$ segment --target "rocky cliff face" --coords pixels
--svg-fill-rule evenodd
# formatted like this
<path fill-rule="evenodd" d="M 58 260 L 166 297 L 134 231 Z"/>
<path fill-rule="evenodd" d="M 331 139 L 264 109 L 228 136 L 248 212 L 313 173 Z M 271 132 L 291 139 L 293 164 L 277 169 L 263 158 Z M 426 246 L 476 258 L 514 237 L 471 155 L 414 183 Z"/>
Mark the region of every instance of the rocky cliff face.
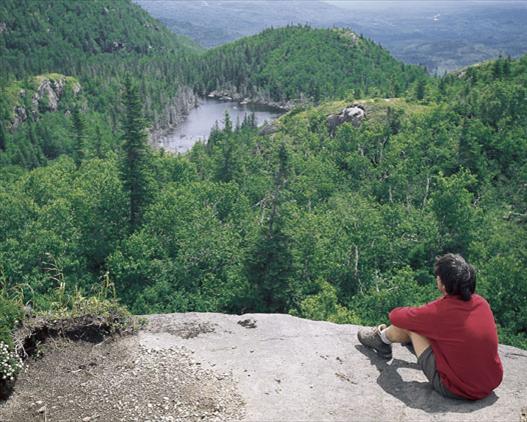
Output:
<path fill-rule="evenodd" d="M 213 421 L 232 420 L 255 421 L 336 421 L 349 420 L 372 421 L 387 420 L 410 421 L 520 421 L 527 407 L 526 351 L 502 345 L 499 350 L 505 371 L 504 380 L 492 395 L 481 401 L 469 402 L 444 399 L 432 390 L 424 375 L 417 366 L 415 357 L 403 347 L 394 346 L 394 358 L 387 363 L 359 344 L 356 335 L 359 327 L 305 320 L 286 315 L 266 314 L 235 315 L 188 313 L 148 316 L 146 325 L 137 336 L 116 339 L 98 344 L 80 343 L 47 347 L 44 359 L 30 363 L 29 369 L 18 381 L 13 395 L 6 403 L 0 404 L 0 420 L 20 421 L 35 420 L 98 420 Z"/>
<path fill-rule="evenodd" d="M 35 89 L 30 91 L 25 89 L 21 89 L 18 94 L 18 99 L 17 103 L 14 107 L 13 117 L 11 121 L 11 129 L 15 129 L 29 117 L 30 113 L 34 119 L 38 118 L 39 113 L 48 111 L 53 112 L 58 110 L 60 100 L 69 88 L 75 97 L 81 90 L 81 85 L 75 80 L 62 75 L 54 75 L 52 76 L 39 76 L 34 79 Z M 30 101 L 25 100 L 30 95 Z"/>

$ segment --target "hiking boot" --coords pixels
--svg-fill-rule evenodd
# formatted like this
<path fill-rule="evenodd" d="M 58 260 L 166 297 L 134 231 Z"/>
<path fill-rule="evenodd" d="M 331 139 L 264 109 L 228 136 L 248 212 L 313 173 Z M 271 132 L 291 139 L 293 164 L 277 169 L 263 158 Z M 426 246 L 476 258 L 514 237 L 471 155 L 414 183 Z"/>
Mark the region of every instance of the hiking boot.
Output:
<path fill-rule="evenodd" d="M 386 328 L 386 325 L 382 324 L 380 326 L 374 327 L 363 328 L 359 329 L 357 336 L 360 343 L 367 347 L 374 349 L 380 357 L 389 360 L 392 358 L 392 345 L 383 342 L 380 336 L 380 331 Z"/>

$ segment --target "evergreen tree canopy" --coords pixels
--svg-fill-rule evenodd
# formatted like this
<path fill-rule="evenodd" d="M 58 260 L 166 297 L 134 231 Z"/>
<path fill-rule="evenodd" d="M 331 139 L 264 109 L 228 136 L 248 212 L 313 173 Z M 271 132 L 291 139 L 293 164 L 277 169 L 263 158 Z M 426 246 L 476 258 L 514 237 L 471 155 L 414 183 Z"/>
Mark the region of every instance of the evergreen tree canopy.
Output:
<path fill-rule="evenodd" d="M 286 312 L 305 317 L 369 325 L 383 321 L 394 306 L 419 304 L 437 297 L 432 267 L 436 254 L 459 251 L 478 269 L 478 292 L 488 299 L 494 311 L 502 342 L 527 347 L 527 225 L 527 58 L 503 58 L 439 77 L 427 76 L 423 69 L 398 62 L 379 46 L 346 30 L 320 30 L 301 26 L 275 29 L 203 53 L 175 37 L 129 1 L 4 1 L 1 6 L 0 63 L 0 281 L 3 287 L 0 305 L 7 315 L 0 327 L 0 337 L 8 335 L 16 319 L 17 301 L 31 302 L 37 310 L 57 307 L 57 288 L 66 300 L 80 293 L 94 294 L 102 279 L 114 281 L 118 298 L 135 313 L 199 311 L 241 313 L 248 311 Z M 278 119 L 270 136 L 259 133 L 252 116 L 235 126 L 227 115 L 224 129 L 214 128 L 207 144 L 197 143 L 187 155 L 169 154 L 149 147 L 147 130 L 176 123 L 186 104 L 194 105 L 194 91 L 204 93 L 217 88 L 264 100 L 286 101 L 308 95 L 316 105 L 298 107 Z M 366 112 L 362 120 L 328 127 L 328 117 L 337 115 L 353 100 Z"/>

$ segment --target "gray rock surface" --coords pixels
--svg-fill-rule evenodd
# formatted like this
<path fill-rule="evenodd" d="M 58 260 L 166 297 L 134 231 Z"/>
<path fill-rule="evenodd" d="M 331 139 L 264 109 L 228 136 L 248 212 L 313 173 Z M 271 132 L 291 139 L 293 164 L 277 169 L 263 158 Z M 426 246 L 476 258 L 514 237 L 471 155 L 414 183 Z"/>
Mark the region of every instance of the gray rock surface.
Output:
<path fill-rule="evenodd" d="M 489 397 L 476 403 L 444 399 L 434 392 L 416 364 L 416 358 L 403 347 L 394 346 L 394 360 L 386 362 L 359 344 L 356 337 L 359 327 L 306 320 L 280 314 L 249 314 L 240 316 L 209 313 L 185 313 L 147 316 L 147 323 L 136 336 L 113 337 L 97 344 L 54 339 L 42 345 L 42 358 L 27 360 L 27 370 L 22 373 L 9 400 L 0 403 L 0 421 L 18 422 L 35 421 L 181 421 L 189 422 L 266 421 L 498 421 L 527 422 L 527 351 L 505 346 L 499 346 L 505 373 L 503 384 Z"/>
<path fill-rule="evenodd" d="M 286 315 L 268 314 L 235 315 L 188 313 L 149 316 L 147 328 L 139 333 L 139 341 L 142 346 L 157 349 L 184 347 L 192 352 L 195 359 L 201 362 L 203 367 L 232 373 L 246 406 L 244 421 L 326 421 L 349 420 L 372 421 L 386 420 L 411 421 L 422 420 L 445 421 L 519 421 L 527 403 L 527 351 L 507 346 L 499 346 L 505 372 L 504 381 L 492 395 L 481 401 L 467 402 L 444 399 L 431 389 L 423 373 L 418 369 L 415 357 L 402 347 L 394 345 L 394 359 L 388 362 L 382 360 L 359 344 L 356 338 L 357 326 L 305 320 Z"/>
<path fill-rule="evenodd" d="M 270 99 L 267 93 L 263 92 L 254 94 L 250 94 L 247 92 L 238 92 L 234 86 L 229 86 L 222 89 L 214 90 L 208 93 L 206 97 L 215 98 L 224 101 L 237 101 L 244 104 L 250 103 L 268 106 L 285 111 L 289 111 L 298 106 L 304 106 L 312 103 L 312 99 L 304 97 L 303 95 L 299 98 L 281 101 L 275 101 Z"/>
<path fill-rule="evenodd" d="M 27 113 L 25 108 L 20 106 L 16 106 L 15 109 L 14 118 L 12 124 L 12 128 L 15 129 L 23 122 L 28 119 L 27 118 Z"/>
<path fill-rule="evenodd" d="M 31 113 L 34 119 L 38 119 L 40 112 L 45 111 L 56 112 L 58 109 L 59 103 L 64 93 L 66 86 L 66 77 L 62 75 L 56 79 L 50 79 L 46 77 L 41 79 L 38 86 L 31 96 L 31 105 L 30 109 L 26 109 L 23 105 L 15 105 L 13 118 L 11 122 L 11 129 L 15 129 L 28 118 L 28 113 Z M 81 89 L 80 83 L 76 82 L 71 85 L 71 88 L 73 95 L 77 95 Z M 25 89 L 19 91 L 19 98 L 24 98 L 27 93 Z M 41 110 L 41 104 L 45 98 L 46 102 L 45 110 Z M 20 104 L 24 103 L 20 101 Z"/>
<path fill-rule="evenodd" d="M 342 124 L 347 122 L 351 122 L 353 126 L 358 127 L 366 116 L 365 110 L 363 105 L 358 104 L 353 104 L 346 107 L 338 114 L 332 114 L 328 116 L 327 121 L 328 129 L 331 136 L 335 136 L 336 128 Z"/>
<path fill-rule="evenodd" d="M 275 133 L 279 131 L 280 130 L 279 126 L 275 123 L 270 123 L 266 122 L 258 131 L 258 134 L 264 136 L 270 135 Z"/>
<path fill-rule="evenodd" d="M 40 84 L 38 88 L 36 93 L 32 96 L 33 109 L 37 112 L 39 104 L 42 99 L 46 97 L 48 102 L 48 111 L 56 111 L 58 107 L 58 103 L 63 91 L 64 81 L 63 77 L 60 81 L 52 81 L 48 79 L 43 79 Z"/>

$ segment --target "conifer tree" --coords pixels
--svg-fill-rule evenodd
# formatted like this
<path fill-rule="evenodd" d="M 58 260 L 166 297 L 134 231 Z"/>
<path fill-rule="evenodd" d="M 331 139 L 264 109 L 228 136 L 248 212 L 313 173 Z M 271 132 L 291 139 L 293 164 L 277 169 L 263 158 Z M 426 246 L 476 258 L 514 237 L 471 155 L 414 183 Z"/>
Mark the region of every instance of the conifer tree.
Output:
<path fill-rule="evenodd" d="M 502 71 L 503 69 L 503 75 L 505 78 L 509 78 L 511 75 L 511 62 L 512 60 L 510 56 L 506 56 L 508 57 L 503 61 L 503 66 Z"/>
<path fill-rule="evenodd" d="M 281 143 L 278 154 L 279 161 L 274 180 L 274 187 L 270 203 L 270 214 L 266 225 L 262 226 L 259 238 L 251 254 L 248 270 L 248 277 L 255 291 L 256 299 L 256 310 L 262 312 L 287 312 L 291 306 L 293 298 L 291 293 L 290 278 L 292 274 L 292 257 L 290 249 L 290 238 L 285 232 L 285 220 L 282 210 L 284 199 L 284 190 L 287 184 L 290 171 L 289 153 L 285 145 Z"/>
<path fill-rule="evenodd" d="M 78 105 L 73 108 L 72 115 L 72 120 L 74 132 L 74 160 L 78 168 L 85 157 L 86 130 L 86 124 L 83 116 L 82 116 Z"/>
<path fill-rule="evenodd" d="M 3 127 L 3 124 L 0 120 L 0 151 L 5 151 L 6 147 L 5 134 Z"/>
<path fill-rule="evenodd" d="M 423 100 L 425 96 L 426 92 L 426 80 L 424 79 L 419 79 L 416 86 L 416 99 L 419 100 Z"/>
<path fill-rule="evenodd" d="M 29 142 L 30 146 L 28 145 L 26 152 L 26 156 L 25 165 L 29 168 L 35 168 L 39 166 L 45 162 L 45 158 L 42 153 L 41 149 L 38 144 L 37 137 L 35 129 L 35 124 L 29 119 L 27 127 L 27 138 Z"/>
<path fill-rule="evenodd" d="M 224 118 L 224 132 L 228 134 L 231 133 L 233 128 L 232 121 L 228 112 L 229 111 L 225 111 Z"/>
<path fill-rule="evenodd" d="M 207 141 L 206 146 L 208 153 L 212 153 L 211 152 L 217 144 L 221 143 L 221 141 L 223 136 L 222 132 L 219 128 L 219 127 L 217 120 L 211 130 L 209 137 Z"/>
<path fill-rule="evenodd" d="M 475 85 L 476 84 L 478 80 L 478 76 L 477 73 L 473 67 L 469 67 L 466 72 L 466 78 L 469 82 L 471 86 Z"/>
<path fill-rule="evenodd" d="M 147 135 L 145 131 L 146 123 L 143 117 L 141 102 L 137 88 L 131 81 L 129 77 L 127 77 L 124 84 L 124 104 L 126 111 L 124 126 L 124 135 L 122 171 L 123 182 L 129 196 L 129 212 L 131 229 L 133 230 L 139 226 L 144 206 L 148 202 L 150 173 L 149 163 L 150 159 L 150 154 L 149 147 L 147 143 Z"/>
<path fill-rule="evenodd" d="M 104 154 L 103 153 L 103 142 L 101 130 L 101 129 L 98 123 L 95 128 L 95 146 L 94 144 L 95 150 L 95 154 L 97 158 L 103 158 Z"/>
<path fill-rule="evenodd" d="M 492 69 L 492 74 L 494 79 L 497 80 L 501 79 L 503 76 L 503 62 L 501 56 L 494 62 Z"/>

